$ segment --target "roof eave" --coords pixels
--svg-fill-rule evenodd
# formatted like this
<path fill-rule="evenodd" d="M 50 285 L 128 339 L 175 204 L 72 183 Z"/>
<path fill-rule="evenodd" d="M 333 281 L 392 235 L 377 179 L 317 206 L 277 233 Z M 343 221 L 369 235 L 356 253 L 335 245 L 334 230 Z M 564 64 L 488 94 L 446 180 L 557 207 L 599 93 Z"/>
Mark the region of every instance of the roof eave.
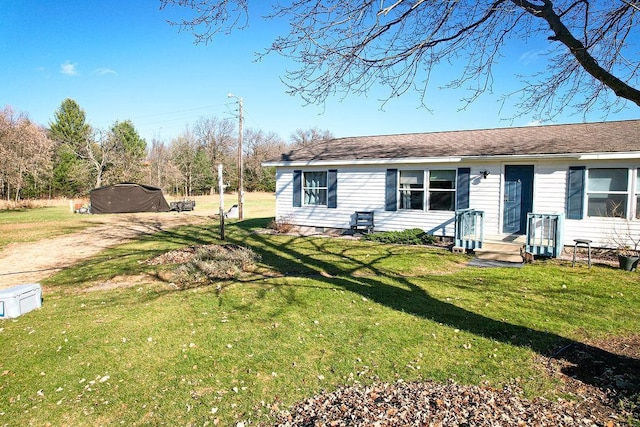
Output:
<path fill-rule="evenodd" d="M 580 155 L 579 160 L 615 160 L 636 159 L 640 159 L 640 151 L 633 151 L 631 152 L 620 152 L 598 153 L 587 153 Z"/>
<path fill-rule="evenodd" d="M 303 167 L 314 166 L 318 167 L 341 166 L 368 165 L 420 164 L 426 164 L 457 163 L 475 161 L 494 161 L 516 160 L 521 161 L 547 159 L 569 159 L 585 161 L 590 160 L 613 160 L 640 159 L 640 151 L 626 152 L 572 153 L 546 154 L 536 154 L 516 155 L 512 154 L 492 155 L 464 156 L 426 157 L 394 158 L 355 159 L 339 160 L 334 159 L 324 160 L 277 161 L 262 162 L 262 167 Z"/>
<path fill-rule="evenodd" d="M 446 156 L 448 157 L 410 158 L 376 158 L 372 159 L 324 160 L 290 161 L 263 162 L 261 166 L 268 167 L 292 167 L 315 166 L 340 166 L 363 165 L 401 164 L 432 163 L 454 163 L 462 161 L 462 157 L 458 157 Z"/>

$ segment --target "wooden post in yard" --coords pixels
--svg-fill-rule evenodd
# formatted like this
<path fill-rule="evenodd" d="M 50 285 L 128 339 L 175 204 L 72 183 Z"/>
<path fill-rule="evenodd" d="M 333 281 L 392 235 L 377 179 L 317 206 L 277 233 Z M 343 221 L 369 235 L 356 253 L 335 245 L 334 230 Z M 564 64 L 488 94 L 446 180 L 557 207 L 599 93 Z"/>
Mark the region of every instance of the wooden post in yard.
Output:
<path fill-rule="evenodd" d="M 220 206 L 219 210 L 220 218 L 220 236 L 221 240 L 225 240 L 225 223 L 224 200 L 224 195 L 223 172 L 223 165 L 219 163 L 218 168 L 218 181 L 220 200 L 219 206 Z"/>

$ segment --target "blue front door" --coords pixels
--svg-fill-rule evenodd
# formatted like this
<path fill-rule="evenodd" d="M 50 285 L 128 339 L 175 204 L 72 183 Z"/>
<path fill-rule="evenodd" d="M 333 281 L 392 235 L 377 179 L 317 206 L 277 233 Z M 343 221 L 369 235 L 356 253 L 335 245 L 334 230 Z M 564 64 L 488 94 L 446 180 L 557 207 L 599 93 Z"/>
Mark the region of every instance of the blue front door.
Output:
<path fill-rule="evenodd" d="M 526 231 L 526 224 L 527 214 L 532 211 L 533 203 L 533 185 L 534 169 L 533 165 L 506 165 L 505 170 L 504 205 L 503 216 L 503 232 L 511 234 L 524 234 Z"/>

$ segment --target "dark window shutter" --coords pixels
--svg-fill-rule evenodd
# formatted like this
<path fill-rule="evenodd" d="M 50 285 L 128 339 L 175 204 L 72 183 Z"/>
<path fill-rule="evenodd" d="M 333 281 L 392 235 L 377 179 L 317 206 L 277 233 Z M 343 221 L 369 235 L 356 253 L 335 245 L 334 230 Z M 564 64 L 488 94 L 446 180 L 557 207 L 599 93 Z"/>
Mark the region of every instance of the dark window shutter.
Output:
<path fill-rule="evenodd" d="M 337 170 L 329 170 L 327 176 L 328 189 L 327 208 L 337 208 Z"/>
<path fill-rule="evenodd" d="M 386 172 L 385 202 L 385 211 L 397 211 L 397 169 L 387 169 Z"/>
<path fill-rule="evenodd" d="M 458 168 L 457 173 L 456 201 L 456 209 L 468 209 L 470 205 L 469 197 L 470 195 L 470 168 Z"/>
<path fill-rule="evenodd" d="M 302 207 L 302 170 L 293 170 L 293 207 Z"/>
<path fill-rule="evenodd" d="M 566 213 L 566 219 L 582 219 L 584 212 L 584 199 L 586 170 L 584 166 L 579 166 L 577 167 L 569 167 L 567 182 Z"/>

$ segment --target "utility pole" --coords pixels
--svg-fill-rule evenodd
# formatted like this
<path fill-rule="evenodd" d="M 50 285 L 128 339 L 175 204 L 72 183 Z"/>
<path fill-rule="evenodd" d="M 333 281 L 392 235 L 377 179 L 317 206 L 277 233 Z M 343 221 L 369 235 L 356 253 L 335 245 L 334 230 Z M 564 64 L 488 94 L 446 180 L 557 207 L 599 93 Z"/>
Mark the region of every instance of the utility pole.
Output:
<path fill-rule="evenodd" d="M 235 98 L 238 100 L 239 110 L 239 128 L 238 151 L 238 219 L 243 221 L 243 205 L 244 201 L 243 180 L 243 99 L 229 92 L 228 98 Z"/>

